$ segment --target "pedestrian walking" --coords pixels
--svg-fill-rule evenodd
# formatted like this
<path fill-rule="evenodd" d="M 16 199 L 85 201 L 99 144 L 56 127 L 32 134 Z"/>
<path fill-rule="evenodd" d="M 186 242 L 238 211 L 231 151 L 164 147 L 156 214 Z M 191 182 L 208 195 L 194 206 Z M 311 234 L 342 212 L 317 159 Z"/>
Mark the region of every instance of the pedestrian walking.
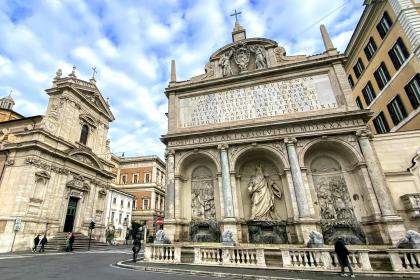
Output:
<path fill-rule="evenodd" d="M 335 252 L 337 255 L 341 268 L 341 276 L 347 276 L 349 275 L 345 273 L 345 267 L 347 267 L 350 273 L 350 277 L 354 278 L 355 276 L 353 273 L 351 266 L 348 259 L 349 252 L 345 245 L 344 241 L 341 237 L 336 241 L 335 246 Z"/>
<path fill-rule="evenodd" d="M 129 233 L 130 232 L 127 232 L 125 238 L 125 244 L 128 245 L 128 241 L 130 236 Z"/>
<path fill-rule="evenodd" d="M 41 245 L 41 249 L 40 247 L 39 252 L 43 252 L 45 251 L 44 248 L 47 243 L 47 241 L 48 243 L 45 233 L 39 244 Z"/>
<path fill-rule="evenodd" d="M 141 241 L 136 237 L 133 242 L 133 249 L 132 247 L 133 255 L 133 262 L 136 262 L 138 254 L 140 250 L 141 246 Z"/>
<path fill-rule="evenodd" d="M 32 250 L 34 252 L 38 251 L 37 250 L 37 247 L 40 241 L 40 235 L 38 234 L 34 239 L 34 246 Z"/>

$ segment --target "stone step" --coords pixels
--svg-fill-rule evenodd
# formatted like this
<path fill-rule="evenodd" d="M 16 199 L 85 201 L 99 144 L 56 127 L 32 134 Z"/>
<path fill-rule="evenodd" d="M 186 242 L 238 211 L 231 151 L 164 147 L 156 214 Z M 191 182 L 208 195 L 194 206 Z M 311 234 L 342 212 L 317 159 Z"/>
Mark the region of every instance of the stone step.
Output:
<path fill-rule="evenodd" d="M 57 233 L 55 237 L 51 238 L 45 247 L 45 251 L 64 251 L 66 247 L 66 242 L 68 233 Z M 73 246 L 73 250 L 80 251 L 87 250 L 89 246 L 89 237 L 84 235 L 80 233 L 74 233 L 75 239 Z M 92 238 L 90 242 L 90 249 L 106 249 L 109 245 Z"/>

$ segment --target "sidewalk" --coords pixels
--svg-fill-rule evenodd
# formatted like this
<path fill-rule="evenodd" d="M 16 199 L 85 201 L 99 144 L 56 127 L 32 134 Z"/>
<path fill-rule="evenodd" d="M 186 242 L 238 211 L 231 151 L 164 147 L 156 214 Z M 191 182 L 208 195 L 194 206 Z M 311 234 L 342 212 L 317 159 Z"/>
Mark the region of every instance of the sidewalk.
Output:
<path fill-rule="evenodd" d="M 338 272 L 312 271 L 296 271 L 274 268 L 248 268 L 234 267 L 212 266 L 185 264 L 173 264 L 153 263 L 141 261 L 134 263 L 130 260 L 118 262 L 116 265 L 122 268 L 163 273 L 192 275 L 199 276 L 206 276 L 222 278 L 239 279 L 248 279 L 252 280 L 257 279 L 271 279 L 275 280 L 286 279 L 309 279 L 344 279 L 340 277 Z M 404 274 L 389 271 L 381 273 L 368 273 L 356 272 L 356 279 L 371 279 L 379 277 L 389 279 L 401 279 L 401 277 L 416 278 L 420 276 L 420 273 Z"/>

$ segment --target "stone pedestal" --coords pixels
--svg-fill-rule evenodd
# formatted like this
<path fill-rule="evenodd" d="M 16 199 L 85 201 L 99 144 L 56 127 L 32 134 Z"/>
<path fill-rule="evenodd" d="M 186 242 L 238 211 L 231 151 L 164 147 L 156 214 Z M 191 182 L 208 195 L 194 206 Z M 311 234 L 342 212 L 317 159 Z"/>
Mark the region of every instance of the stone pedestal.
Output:
<path fill-rule="evenodd" d="M 298 243 L 300 243 L 307 244 L 309 240 L 309 234 L 313 231 L 320 231 L 319 226 L 319 220 L 317 220 L 310 218 L 301 218 L 296 222 L 295 227 L 296 235 Z"/>
<path fill-rule="evenodd" d="M 221 233 L 225 232 L 226 230 L 230 230 L 233 234 L 233 239 L 237 244 L 243 241 L 242 238 L 242 232 L 240 224 L 238 224 L 235 220 L 235 219 L 230 218 L 232 219 L 224 219 L 220 224 L 220 229 Z"/>

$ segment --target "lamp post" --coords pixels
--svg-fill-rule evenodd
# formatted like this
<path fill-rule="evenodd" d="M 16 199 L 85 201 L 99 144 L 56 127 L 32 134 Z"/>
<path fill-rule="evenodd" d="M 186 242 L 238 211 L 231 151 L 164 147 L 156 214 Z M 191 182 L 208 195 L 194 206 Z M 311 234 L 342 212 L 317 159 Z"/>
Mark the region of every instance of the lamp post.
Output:
<path fill-rule="evenodd" d="M 13 249 L 16 236 L 17 232 L 21 230 L 22 228 L 22 222 L 20 218 L 16 218 L 15 220 L 14 229 L 13 227 L 14 233 L 14 235 L 11 247 L 11 252 L 13 252 Z"/>

